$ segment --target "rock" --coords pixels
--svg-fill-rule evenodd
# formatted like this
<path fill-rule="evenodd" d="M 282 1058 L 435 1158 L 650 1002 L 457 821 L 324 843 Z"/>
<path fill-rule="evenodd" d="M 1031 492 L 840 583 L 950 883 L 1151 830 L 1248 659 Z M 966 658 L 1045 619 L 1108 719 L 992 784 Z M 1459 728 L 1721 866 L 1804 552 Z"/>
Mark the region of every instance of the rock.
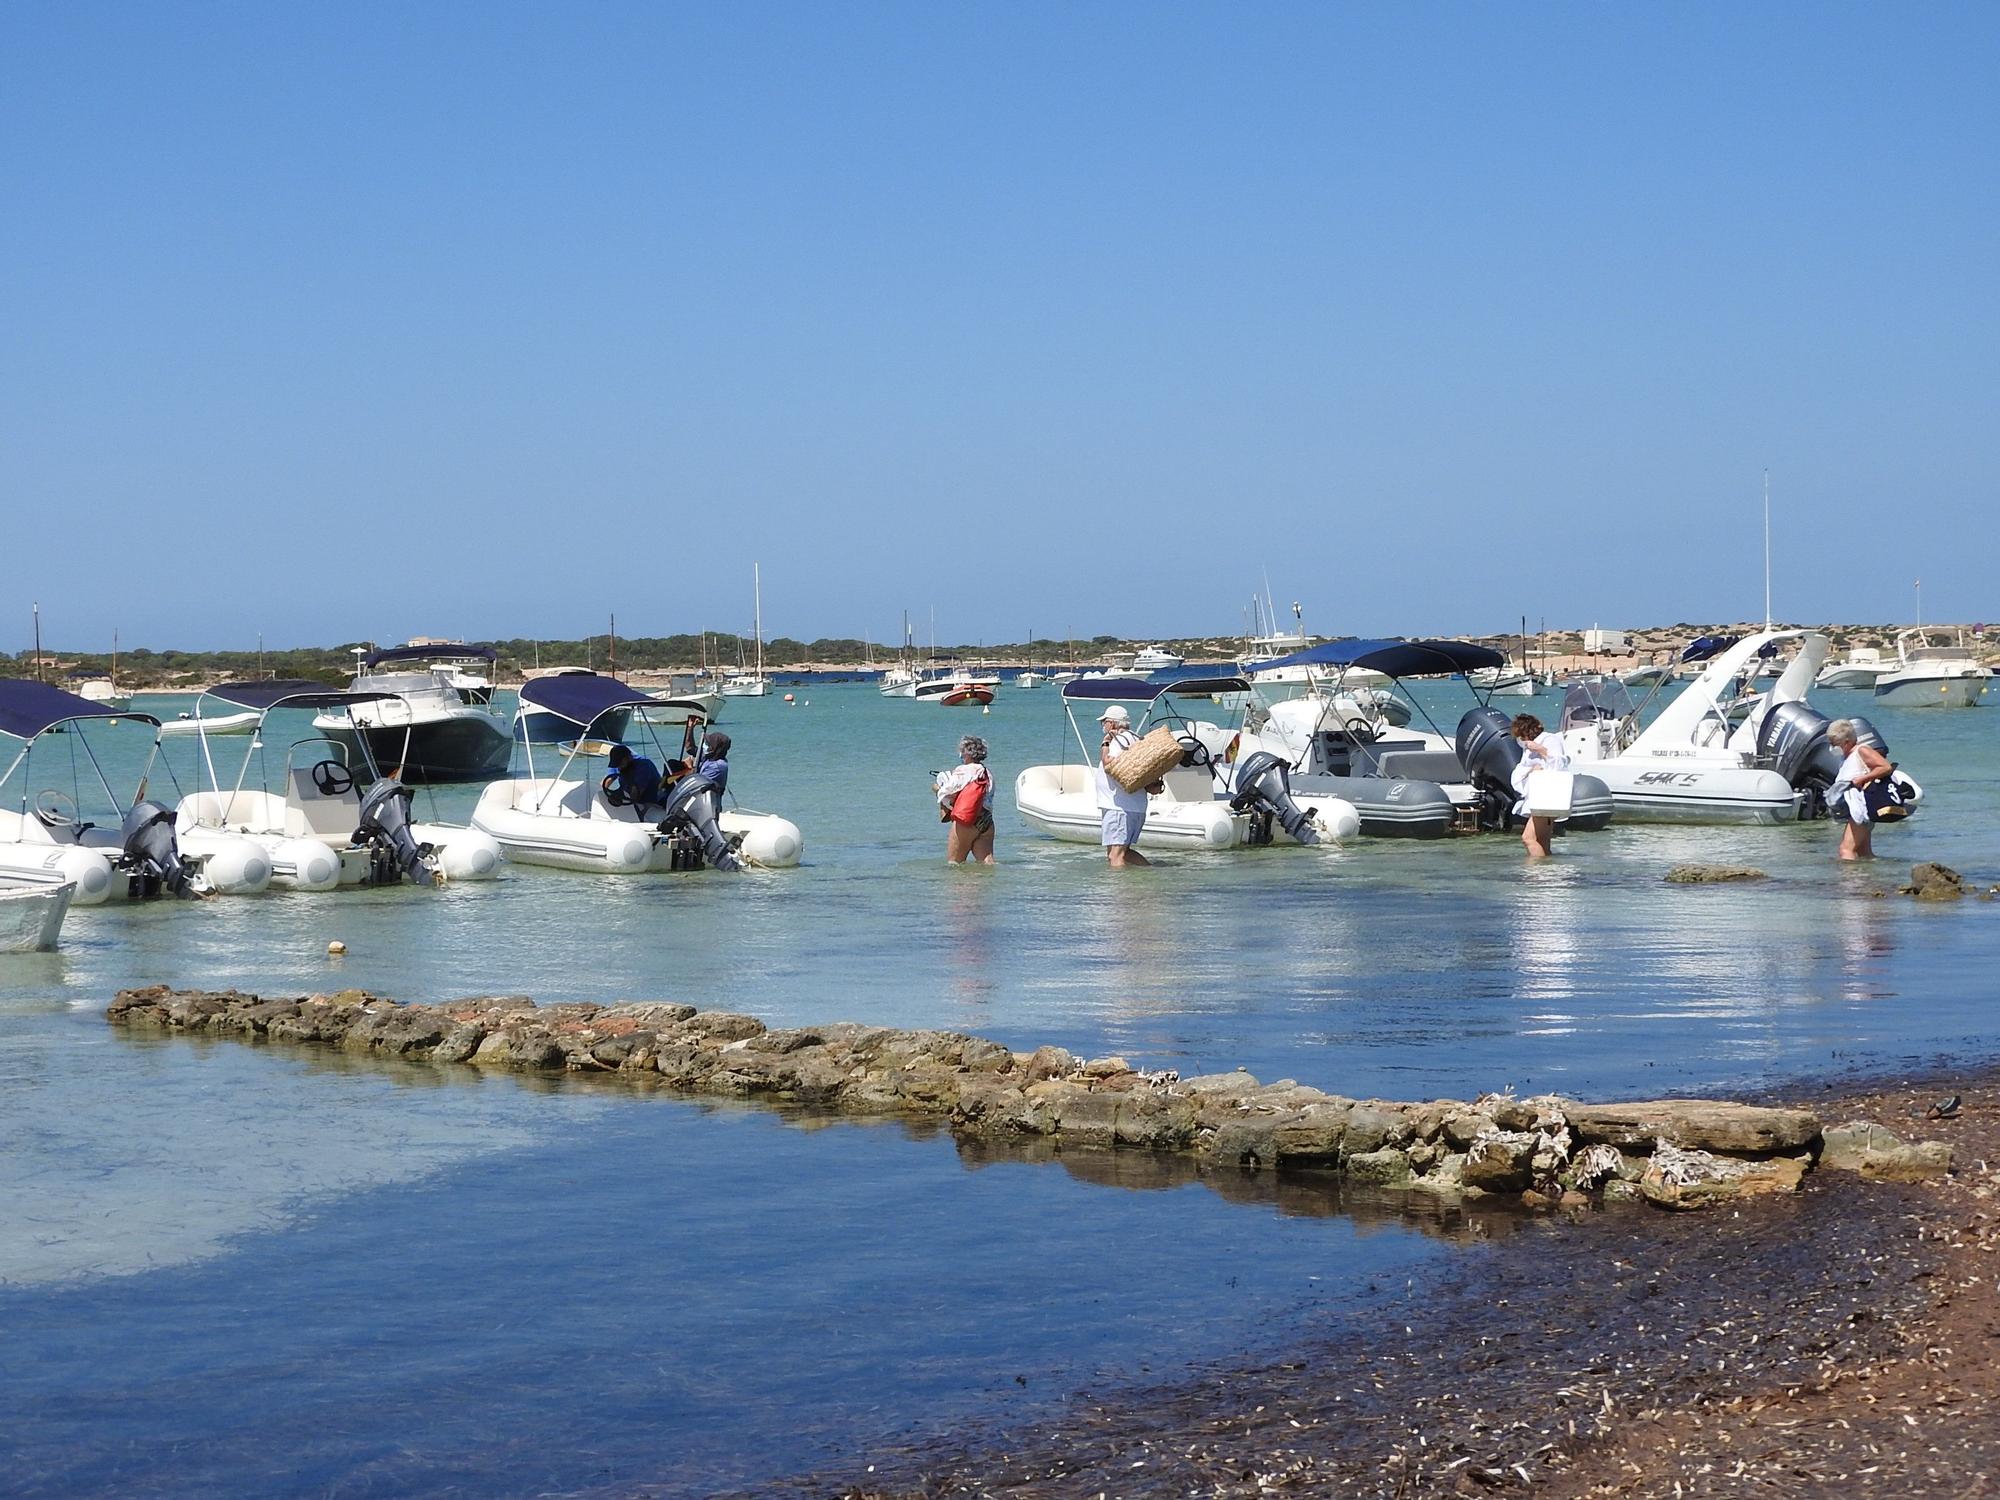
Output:
<path fill-rule="evenodd" d="M 1740 882 L 1768 879 L 1767 873 L 1759 868 L 1735 865 L 1695 863 L 1684 863 L 1673 866 L 1663 878 L 1666 883 L 1687 884 Z"/>
<path fill-rule="evenodd" d="M 1559 1198 L 1531 1188 L 1521 1191 L 1520 1200 L 1523 1207 L 1531 1211 L 1545 1211 L 1553 1209 L 1558 1204 Z"/>
<path fill-rule="evenodd" d="M 1246 1071 L 1238 1069 L 1231 1072 L 1182 1078 L 1175 1086 L 1178 1090 L 1201 1100 L 1216 1099 L 1237 1100 L 1257 1092 L 1261 1087 L 1259 1081 Z"/>
<path fill-rule="evenodd" d="M 1196 1128 L 1196 1107 L 1194 1101 L 1163 1092 L 1147 1091 L 1123 1095 L 1115 1114 L 1114 1139 L 1116 1144 L 1160 1151 L 1183 1151 L 1192 1139 Z"/>
<path fill-rule="evenodd" d="M 1798 1191 L 1809 1162 L 1802 1156 L 1781 1156 L 1759 1161 L 1745 1161 L 1698 1150 L 1684 1150 L 1664 1141 L 1656 1150 L 1639 1182 L 1639 1190 L 1648 1202 L 1671 1210 L 1699 1210 L 1744 1196 Z"/>
<path fill-rule="evenodd" d="M 1443 1123 L 1442 1132 L 1445 1143 L 1454 1150 L 1464 1152 L 1480 1137 L 1497 1129 L 1497 1122 L 1489 1115 L 1478 1113 L 1461 1113 L 1449 1116 Z"/>
<path fill-rule="evenodd" d="M 1027 1082 L 1031 1083 L 1053 1078 L 1058 1079 L 1067 1077 L 1077 1069 L 1076 1059 L 1065 1049 L 1053 1046 L 1043 1046 L 1037 1048 L 1029 1057 L 1022 1070 Z"/>
<path fill-rule="evenodd" d="M 1406 1113 L 1418 1142 L 1433 1142 L 1439 1139 L 1446 1120 L 1464 1113 L 1466 1107 L 1461 1101 L 1447 1100 L 1434 1100 L 1411 1107 Z"/>
<path fill-rule="evenodd" d="M 1443 1156 L 1429 1169 L 1412 1178 L 1407 1185 L 1412 1189 L 1450 1197 L 1462 1194 L 1464 1188 L 1463 1169 L 1468 1157 L 1463 1153 L 1450 1153 Z"/>
<path fill-rule="evenodd" d="M 681 1028 L 692 1035 L 727 1041 L 745 1040 L 762 1034 L 766 1029 L 762 1022 L 751 1016 L 717 1011 L 702 1011 L 694 1014 L 681 1023 Z"/>
<path fill-rule="evenodd" d="M 1829 1128 L 1823 1134 L 1819 1164 L 1826 1169 L 1855 1171 L 1867 1179 L 1912 1182 L 1935 1179 L 1950 1173 L 1954 1150 L 1948 1143 L 1931 1141 L 1908 1144 L 1877 1123 L 1857 1121 Z"/>
<path fill-rule="evenodd" d="M 1564 1177 L 1567 1183 L 1577 1189 L 1594 1190 L 1608 1181 L 1623 1175 L 1624 1157 L 1616 1147 L 1601 1143 L 1588 1146 L 1572 1160 Z"/>
<path fill-rule="evenodd" d="M 1081 1070 L 1086 1077 L 1101 1079 L 1128 1073 L 1134 1071 L 1121 1055 L 1087 1061 Z"/>
<path fill-rule="evenodd" d="M 1346 1115 L 1344 1150 L 1350 1154 L 1365 1154 L 1387 1146 L 1399 1146 L 1415 1138 L 1415 1129 L 1407 1115 L 1400 1110 L 1383 1106 L 1378 1103 L 1364 1103 L 1353 1107 Z"/>
<path fill-rule="evenodd" d="M 1623 1149 L 1646 1146 L 1656 1139 L 1684 1149 L 1734 1154 L 1765 1154 L 1803 1150 L 1819 1136 L 1819 1121 L 1810 1111 L 1697 1100 L 1663 1100 L 1601 1105 L 1570 1105 L 1568 1123 L 1582 1144 L 1606 1143 Z"/>
<path fill-rule="evenodd" d="M 1467 1151 L 1460 1175 L 1464 1185 L 1490 1192 L 1517 1192 L 1529 1187 L 1531 1180 L 1531 1162 L 1540 1137 L 1530 1132 L 1505 1132 L 1496 1130 L 1477 1139 Z"/>
<path fill-rule="evenodd" d="M 470 1061 L 488 1033 L 479 1022 L 456 1022 L 429 1054 L 433 1060 L 442 1063 L 460 1063 Z"/>
<path fill-rule="evenodd" d="M 1408 1182 L 1412 1175 L 1410 1160 L 1404 1152 L 1394 1147 L 1386 1147 L 1376 1150 L 1348 1156 L 1344 1165 L 1349 1178 L 1357 1183 L 1387 1186 L 1399 1186 Z"/>
<path fill-rule="evenodd" d="M 1955 870 L 1937 863 L 1925 862 L 1913 865 L 1910 884 L 1899 888 L 1901 893 L 1915 896 L 1918 900 L 1947 901 L 1960 899 L 1965 893 L 1963 877 Z"/>
<path fill-rule="evenodd" d="M 1203 1143 L 1207 1154 L 1216 1164 L 1264 1170 L 1274 1169 L 1278 1165 L 1277 1118 L 1269 1115 L 1247 1114 L 1241 1118 L 1224 1123 Z"/>
<path fill-rule="evenodd" d="M 1290 1166 L 1331 1167 L 1339 1164 L 1343 1151 L 1353 1152 L 1354 1146 L 1349 1124 L 1353 1111 L 1349 1106 L 1330 1103 L 1315 1103 L 1278 1116 L 1273 1138 L 1279 1162 Z M 1370 1149 L 1382 1143 L 1379 1135 L 1362 1149 Z"/>
<path fill-rule="evenodd" d="M 434 1049 L 454 1027 L 441 1013 L 422 1006 L 406 1006 L 378 1010 L 361 1016 L 347 1031 L 341 1044 L 349 1051 L 376 1051 L 395 1056 Z"/>

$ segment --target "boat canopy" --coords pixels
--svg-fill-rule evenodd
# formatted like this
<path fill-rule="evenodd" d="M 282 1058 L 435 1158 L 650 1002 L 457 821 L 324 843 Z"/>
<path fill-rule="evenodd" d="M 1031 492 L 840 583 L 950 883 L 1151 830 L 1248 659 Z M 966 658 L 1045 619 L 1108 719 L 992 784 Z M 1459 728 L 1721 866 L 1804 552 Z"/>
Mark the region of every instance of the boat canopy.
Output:
<path fill-rule="evenodd" d="M 491 664 L 497 662 L 497 651 L 487 647 L 452 644 L 433 646 L 403 646 L 373 650 L 363 658 L 363 667 L 371 669 L 384 664 L 417 661 L 434 662 L 481 661 Z"/>
<path fill-rule="evenodd" d="M 158 727 L 160 721 L 151 715 L 109 708 L 49 684 L 30 680 L 0 679 L 0 733 L 23 740 L 31 740 L 60 724 L 80 719 L 133 719 Z"/>
<path fill-rule="evenodd" d="M 315 710 L 396 697 L 392 692 L 333 689 L 322 683 L 305 679 L 277 679 L 227 683 L 208 688 L 202 695 L 241 708 L 264 712 L 280 706 Z M 201 715 L 198 702 L 197 719 Z"/>
<path fill-rule="evenodd" d="M 1220 693 L 1244 692 L 1253 690 L 1253 684 L 1240 675 L 1224 677 L 1179 679 L 1163 685 L 1159 690 L 1161 695 L 1177 695 L 1193 697 L 1210 696 Z"/>
<path fill-rule="evenodd" d="M 1690 664 L 1705 661 L 1725 650 L 1737 642 L 1738 636 L 1731 634 L 1698 637 L 1682 649 L 1679 659 L 1682 663 Z"/>
<path fill-rule="evenodd" d="M 520 709 L 535 708 L 551 713 L 587 729 L 600 718 L 617 708 L 636 705 L 659 706 L 660 700 L 614 678 L 595 673 L 565 674 L 535 678 L 523 684 L 519 696 Z"/>
<path fill-rule="evenodd" d="M 1061 696 L 1065 699 L 1150 702 L 1163 692 L 1171 691 L 1178 684 L 1157 684 L 1139 677 L 1105 677 L 1074 680 L 1063 685 Z"/>
<path fill-rule="evenodd" d="M 1428 675 L 1447 675 L 1506 665 L 1506 656 L 1491 648 L 1461 641 L 1424 639 L 1408 641 L 1378 640 L 1340 640 L 1318 645 L 1257 665 L 1260 672 L 1295 666 L 1355 667 L 1380 672 L 1393 678 Z"/>

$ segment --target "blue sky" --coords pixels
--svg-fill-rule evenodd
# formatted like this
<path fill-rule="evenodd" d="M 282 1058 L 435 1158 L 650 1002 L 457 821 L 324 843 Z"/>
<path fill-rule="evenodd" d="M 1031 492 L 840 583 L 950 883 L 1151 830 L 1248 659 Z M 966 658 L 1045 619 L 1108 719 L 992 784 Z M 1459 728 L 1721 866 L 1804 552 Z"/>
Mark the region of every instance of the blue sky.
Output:
<path fill-rule="evenodd" d="M 1927 618 L 2000 617 L 1992 564 L 2000 342 L 2000 6 L 1965 6 L 925 4 L 12 5 L 0 11 L 0 438 L 9 560 L 0 645 L 25 645 L 32 597 L 59 646 L 299 644 L 432 633 L 563 636 L 748 627 L 752 559 L 762 561 L 767 634 L 895 636 L 903 608 L 950 640 L 1232 631 L 1263 576 L 1321 632 L 1397 633 L 1740 617 L 1761 610 L 1760 482 L 1772 471 L 1778 614 L 1806 620 L 1907 618 L 1920 575 Z"/>

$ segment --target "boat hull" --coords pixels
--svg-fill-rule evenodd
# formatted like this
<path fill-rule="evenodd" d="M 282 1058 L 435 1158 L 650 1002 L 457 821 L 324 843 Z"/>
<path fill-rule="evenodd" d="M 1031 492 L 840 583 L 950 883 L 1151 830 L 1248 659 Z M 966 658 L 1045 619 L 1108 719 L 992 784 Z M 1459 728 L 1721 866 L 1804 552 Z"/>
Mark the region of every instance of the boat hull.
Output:
<path fill-rule="evenodd" d="M 1904 675 L 1896 674 L 1879 679 L 1873 687 L 1876 704 L 1897 707 L 1969 707 L 1979 704 L 1988 686 L 1989 676 L 1982 668 L 1945 674 Z"/>
<path fill-rule="evenodd" d="M 1591 772 L 1610 788 L 1620 822 L 1642 821 L 1699 824 L 1780 824 L 1798 819 L 1804 796 L 1774 770 L 1668 762 L 1651 758 L 1628 763 L 1613 761 L 1590 763 Z"/>
<path fill-rule="evenodd" d="M 371 760 L 387 774 L 401 767 L 399 779 L 409 785 L 437 785 L 483 783 L 507 774 L 514 740 L 498 721 L 481 714 L 410 726 L 319 726 L 325 737 L 356 755 L 364 738 Z M 350 764 L 363 764 L 357 757 Z"/>
<path fill-rule="evenodd" d="M 1015 806 L 1025 821 L 1039 832 L 1065 842 L 1100 845 L 1103 813 L 1097 804 L 1094 779 L 1085 766 L 1031 766 L 1018 775 L 1015 785 Z M 1234 813 L 1223 800 L 1204 802 L 1153 796 L 1138 844 L 1143 849 L 1215 850 L 1252 847 L 1255 821 L 1250 813 Z M 1355 809 L 1336 797 L 1303 794 L 1294 782 L 1293 801 L 1313 814 L 1322 836 L 1322 848 L 1352 837 L 1360 828 Z M 1271 843 L 1299 847 L 1274 821 L 1270 827 Z"/>
<path fill-rule="evenodd" d="M 49 952 L 57 948 L 63 923 L 76 892 L 75 883 L 67 881 L 47 886 L 33 885 L 18 889 L 0 890 L 0 953 Z"/>
<path fill-rule="evenodd" d="M 673 871 L 672 849 L 653 824 L 639 821 L 629 808 L 610 809 L 595 789 L 577 780 L 523 779 L 495 782 L 483 793 L 472 819 L 473 827 L 494 838 L 510 862 L 602 874 L 631 875 Z M 730 808 L 718 815 L 718 827 L 735 842 L 745 863 L 768 868 L 789 868 L 801 863 L 804 839 L 796 825 L 778 815 Z"/>

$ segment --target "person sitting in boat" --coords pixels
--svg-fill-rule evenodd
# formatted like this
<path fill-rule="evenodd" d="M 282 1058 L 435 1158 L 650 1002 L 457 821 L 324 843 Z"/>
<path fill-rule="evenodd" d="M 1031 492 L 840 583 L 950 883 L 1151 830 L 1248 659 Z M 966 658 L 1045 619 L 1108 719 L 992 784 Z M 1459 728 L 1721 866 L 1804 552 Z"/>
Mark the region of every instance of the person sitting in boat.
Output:
<path fill-rule="evenodd" d="M 727 757 L 732 743 L 728 735 L 720 731 L 711 731 L 703 736 L 698 750 L 690 748 L 682 758 L 668 761 L 669 779 L 676 781 L 688 774 L 699 775 L 712 783 L 718 794 L 726 792 L 729 770 Z"/>
<path fill-rule="evenodd" d="M 1536 770 L 1563 771 L 1569 769 L 1570 759 L 1560 739 L 1545 732 L 1542 722 L 1533 714 L 1521 713 L 1514 718 L 1510 727 L 1512 735 L 1521 745 L 1523 756 L 1513 776 L 1514 788 L 1521 800 L 1515 806 L 1516 813 L 1525 816 L 1522 840 L 1531 856 L 1544 857 L 1551 853 L 1554 819 L 1545 815 L 1527 813 L 1527 775 Z"/>
<path fill-rule="evenodd" d="M 650 759 L 635 754 L 624 744 L 616 744 L 609 752 L 610 771 L 600 783 L 606 799 L 613 806 L 632 806 L 641 808 L 660 801 L 662 779 L 660 770 Z"/>

